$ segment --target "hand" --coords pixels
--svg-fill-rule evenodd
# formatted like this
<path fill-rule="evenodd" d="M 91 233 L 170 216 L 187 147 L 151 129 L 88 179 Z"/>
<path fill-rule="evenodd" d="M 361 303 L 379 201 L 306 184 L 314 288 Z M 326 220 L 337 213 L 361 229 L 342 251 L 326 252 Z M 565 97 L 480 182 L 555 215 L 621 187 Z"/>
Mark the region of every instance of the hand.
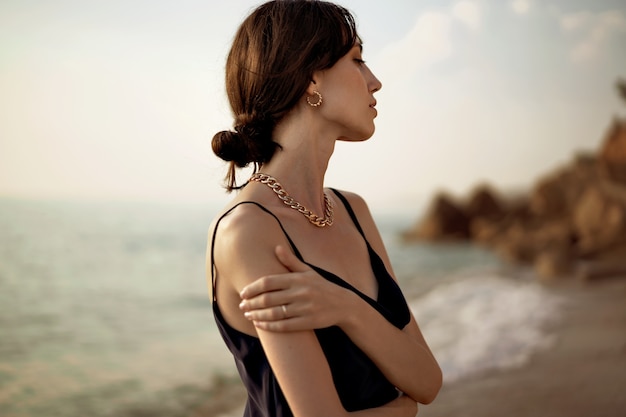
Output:
<path fill-rule="evenodd" d="M 345 309 L 349 306 L 351 293 L 343 288 L 330 282 L 322 277 L 309 266 L 301 261 L 289 250 L 281 246 L 277 246 L 275 252 L 277 258 L 290 272 L 281 274 L 262 277 L 245 287 L 240 293 L 242 300 L 240 307 L 246 317 L 254 322 L 255 326 L 264 330 L 283 332 L 288 331 L 310 330 L 338 325 L 349 316 L 349 312 Z"/>

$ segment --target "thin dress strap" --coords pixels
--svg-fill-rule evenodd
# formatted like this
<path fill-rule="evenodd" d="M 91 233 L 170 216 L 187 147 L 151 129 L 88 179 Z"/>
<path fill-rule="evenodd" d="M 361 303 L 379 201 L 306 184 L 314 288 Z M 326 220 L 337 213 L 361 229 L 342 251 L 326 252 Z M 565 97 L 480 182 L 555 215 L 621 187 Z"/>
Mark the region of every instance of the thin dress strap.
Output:
<path fill-rule="evenodd" d="M 343 203 L 347 211 L 356 227 L 362 236 L 366 241 L 367 243 L 367 240 L 358 220 L 356 215 L 353 210 L 346 197 L 337 190 L 333 188 L 330 188 L 340 199 Z"/>
<path fill-rule="evenodd" d="M 302 261 L 304 261 L 300 253 L 280 221 L 277 216 L 259 203 L 252 201 L 242 201 L 232 207 L 220 216 L 215 225 L 213 232 L 211 243 L 211 269 L 212 291 L 213 302 L 216 302 L 216 283 L 215 276 L 216 270 L 214 262 L 214 249 L 217 231 L 219 225 L 223 218 L 230 214 L 234 209 L 243 204 L 251 204 L 255 205 L 265 212 L 272 216 L 277 222 L 287 239 L 296 256 Z"/>

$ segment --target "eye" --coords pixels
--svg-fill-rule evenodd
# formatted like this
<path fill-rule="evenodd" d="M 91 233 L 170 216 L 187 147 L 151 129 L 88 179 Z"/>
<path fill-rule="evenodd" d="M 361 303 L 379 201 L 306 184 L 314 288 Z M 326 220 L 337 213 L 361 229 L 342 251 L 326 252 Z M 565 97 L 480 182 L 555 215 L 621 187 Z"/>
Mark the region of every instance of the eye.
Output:
<path fill-rule="evenodd" d="M 360 65 L 366 64 L 365 63 L 365 61 L 363 59 L 359 58 L 355 58 L 354 61 Z"/>

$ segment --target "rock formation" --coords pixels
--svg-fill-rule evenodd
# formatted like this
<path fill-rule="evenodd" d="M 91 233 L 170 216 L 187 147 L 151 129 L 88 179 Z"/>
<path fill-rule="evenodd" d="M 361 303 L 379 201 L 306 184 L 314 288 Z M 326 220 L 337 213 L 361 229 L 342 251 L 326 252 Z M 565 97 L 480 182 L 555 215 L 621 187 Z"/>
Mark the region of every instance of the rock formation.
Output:
<path fill-rule="evenodd" d="M 464 240 L 487 246 L 508 261 L 532 265 L 540 277 L 547 279 L 563 276 L 575 276 L 587 280 L 605 276 L 619 275 L 626 277 L 626 120 L 616 119 L 608 131 L 601 149 L 595 154 L 579 154 L 570 163 L 539 179 L 528 194 L 514 198 L 504 197 L 490 187 L 483 185 L 474 190 L 465 201 L 457 201 L 443 193 L 436 196 L 424 218 L 402 236 L 407 240 L 424 240 L 433 241 Z"/>
<path fill-rule="evenodd" d="M 609 131 L 604 145 L 600 153 L 600 164 L 601 174 L 611 180 L 626 186 L 626 129 L 624 129 L 624 122 L 620 123 L 617 119 Z"/>

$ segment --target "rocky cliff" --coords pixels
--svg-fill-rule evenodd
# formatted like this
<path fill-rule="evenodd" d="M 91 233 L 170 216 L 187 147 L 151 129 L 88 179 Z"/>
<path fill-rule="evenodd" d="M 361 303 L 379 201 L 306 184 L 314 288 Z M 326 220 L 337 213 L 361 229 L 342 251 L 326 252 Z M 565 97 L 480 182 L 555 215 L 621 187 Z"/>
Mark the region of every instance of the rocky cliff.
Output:
<path fill-rule="evenodd" d="M 416 240 L 438 241 L 459 240 L 471 241 L 491 248 L 508 261 L 532 265 L 540 277 L 548 279 L 564 276 L 575 276 L 585 280 L 614 275 L 626 277 L 626 120 L 614 119 L 598 152 L 577 154 L 571 162 L 542 177 L 523 195 L 508 197 L 487 185 L 478 186 L 467 198 L 459 200 L 442 192 L 434 198 L 425 216 L 402 235 L 407 241 Z"/>

